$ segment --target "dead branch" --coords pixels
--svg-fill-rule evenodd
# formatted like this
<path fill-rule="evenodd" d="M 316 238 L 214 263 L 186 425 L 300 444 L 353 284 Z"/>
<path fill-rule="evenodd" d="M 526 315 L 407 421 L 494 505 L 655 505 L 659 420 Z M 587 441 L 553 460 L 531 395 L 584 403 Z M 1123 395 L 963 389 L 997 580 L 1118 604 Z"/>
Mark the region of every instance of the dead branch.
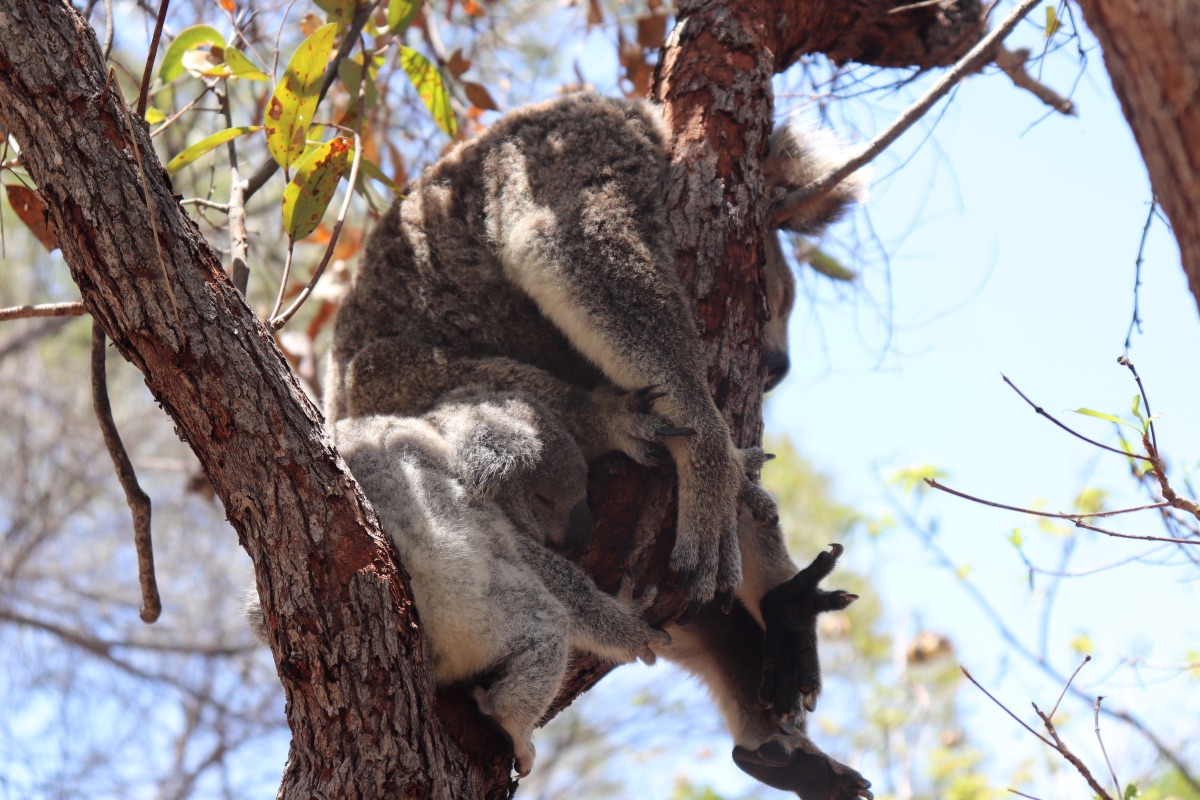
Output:
<path fill-rule="evenodd" d="M 1056 425 L 1077 438 L 1102 449 L 1124 456 L 1132 458 L 1138 458 L 1148 461 L 1152 460 L 1147 456 L 1131 453 L 1098 442 L 1077 432 L 1054 417 L 1028 398 L 1012 381 L 1002 374 L 1002 379 L 1028 404 L 1040 415 L 1048 419 Z"/>
<path fill-rule="evenodd" d="M 65 317 L 80 316 L 87 313 L 81 300 L 72 302 L 35 305 L 24 305 L 5 308 L 0 308 L 0 321 L 6 321 L 14 319 L 42 317 Z"/>
<path fill-rule="evenodd" d="M 151 501 L 138 483 L 134 469 L 122 442 L 113 419 L 107 390 L 105 357 L 106 353 L 106 336 L 98 322 L 93 321 L 91 375 L 93 404 L 101 432 L 132 514 L 134 526 L 134 539 L 138 562 L 138 574 L 142 595 L 141 619 L 148 624 L 156 621 L 161 613 L 161 600 L 158 592 L 154 570 L 151 531 Z"/>
<path fill-rule="evenodd" d="M 1009 50 L 1001 45 L 995 53 L 994 63 L 1020 88 L 1027 90 L 1044 103 L 1060 113 L 1067 115 L 1075 116 L 1076 112 L 1073 102 L 1067 98 L 1063 97 L 1030 75 L 1025 67 L 1030 55 L 1029 48 L 1020 48 L 1016 50 Z"/>

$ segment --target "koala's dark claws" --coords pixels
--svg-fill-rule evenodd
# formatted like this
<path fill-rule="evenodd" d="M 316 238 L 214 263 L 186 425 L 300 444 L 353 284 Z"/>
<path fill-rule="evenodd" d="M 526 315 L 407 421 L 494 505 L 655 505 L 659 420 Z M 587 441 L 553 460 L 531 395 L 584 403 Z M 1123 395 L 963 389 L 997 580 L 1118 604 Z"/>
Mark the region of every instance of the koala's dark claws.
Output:
<path fill-rule="evenodd" d="M 815 711 L 818 693 L 816 689 L 805 692 L 802 691 L 802 703 L 804 708 L 810 713 Z"/>
<path fill-rule="evenodd" d="M 643 456 L 646 462 L 652 465 L 661 466 L 666 466 L 672 463 L 672 459 L 668 450 L 662 445 L 658 443 L 649 443 L 643 451 Z"/>
<path fill-rule="evenodd" d="M 830 553 L 835 560 L 840 557 L 844 551 L 844 547 L 838 543 L 831 543 L 829 546 Z"/>
<path fill-rule="evenodd" d="M 731 592 L 719 592 L 713 601 L 718 604 L 722 614 L 727 615 L 731 613 L 735 599 L 735 595 Z"/>

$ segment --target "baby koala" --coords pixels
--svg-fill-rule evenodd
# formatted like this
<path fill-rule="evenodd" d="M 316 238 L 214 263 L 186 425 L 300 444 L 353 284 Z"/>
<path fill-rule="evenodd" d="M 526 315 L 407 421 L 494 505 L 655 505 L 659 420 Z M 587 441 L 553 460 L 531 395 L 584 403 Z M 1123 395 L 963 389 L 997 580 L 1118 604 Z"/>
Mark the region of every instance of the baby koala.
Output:
<path fill-rule="evenodd" d="M 432 655 L 435 680 L 439 686 L 472 680 L 481 711 L 494 719 L 512 739 L 518 775 L 528 775 L 536 755 L 530 734 L 559 691 L 571 648 L 591 652 L 614 662 L 655 661 L 654 647 L 666 647 L 671 638 L 638 618 L 655 597 L 652 587 L 634 602 L 632 581 L 625 580 L 616 599 L 600 590 L 580 569 L 545 546 L 575 547 L 590 534 L 591 520 L 585 501 L 587 465 L 573 438 L 556 417 L 525 394 L 467 390 L 453 393 L 422 417 L 375 416 L 340 420 L 335 430 L 339 451 L 376 510 L 409 575 L 416 606 Z M 262 639 L 264 621 L 255 597 L 246 613 Z"/>

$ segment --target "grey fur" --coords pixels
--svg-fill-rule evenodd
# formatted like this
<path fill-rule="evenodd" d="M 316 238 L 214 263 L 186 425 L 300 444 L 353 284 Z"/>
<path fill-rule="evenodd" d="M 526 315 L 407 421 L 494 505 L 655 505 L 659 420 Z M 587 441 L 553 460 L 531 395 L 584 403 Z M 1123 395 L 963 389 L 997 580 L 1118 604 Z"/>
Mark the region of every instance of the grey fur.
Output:
<path fill-rule="evenodd" d="M 438 686 L 483 678 L 489 685 L 474 689 L 481 710 L 494 718 L 513 740 L 518 774 L 527 775 L 536 756 L 530 733 L 559 691 L 571 647 L 620 663 L 640 658 L 650 664 L 671 638 L 638 618 L 656 596 L 651 588 L 635 601 L 632 582 L 626 580 L 617 599 L 602 592 L 577 566 L 547 549 L 545 542 L 562 543 L 579 519 L 573 510 L 585 501 L 587 466 L 579 449 L 558 420 L 534 401 L 512 393 L 455 393 L 420 419 L 381 415 L 344 420 L 336 426 L 340 453 L 374 507 L 410 575 L 415 603 L 429 644 Z M 255 596 L 246 609 L 251 628 L 264 640 L 268 631 Z"/>
<path fill-rule="evenodd" d="M 471 384 L 530 392 L 565 422 L 589 460 L 614 449 L 651 464 L 663 431 L 689 429 L 693 434 L 664 439 L 680 478 L 679 515 L 671 568 L 685 576 L 690 597 L 702 602 L 741 583 L 734 527 L 741 469 L 726 424 L 712 401 L 695 324 L 682 299 L 662 202 L 669 169 L 665 135 L 657 110 L 650 104 L 578 94 L 517 110 L 500 120 L 479 138 L 456 147 L 411 186 L 405 200 L 394 205 L 376 227 L 337 320 L 332 355 L 330 419 L 377 413 L 419 414 L 451 388 Z M 650 415 L 629 407 L 623 394 L 653 384 L 665 391 Z"/>

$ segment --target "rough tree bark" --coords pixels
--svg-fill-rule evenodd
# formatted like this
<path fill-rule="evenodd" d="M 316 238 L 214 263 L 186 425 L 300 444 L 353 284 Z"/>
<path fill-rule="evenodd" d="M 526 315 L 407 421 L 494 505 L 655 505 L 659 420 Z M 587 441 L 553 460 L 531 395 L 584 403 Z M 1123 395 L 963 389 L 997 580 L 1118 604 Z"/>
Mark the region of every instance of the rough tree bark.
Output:
<path fill-rule="evenodd" d="M 1143 156 L 1156 197 L 1170 220 L 1193 297 L 1200 308 L 1200 2 L 1189 0 L 1145 5 L 1134 0 L 1080 0 L 1086 24 L 1100 41 L 1108 73 Z"/>
<path fill-rule="evenodd" d="M 88 309 L 145 381 L 198 457 L 252 561 L 263 604 L 278 633 L 271 646 L 285 690 L 293 741 L 280 792 L 282 797 L 490 797 L 510 794 L 509 749 L 458 696 L 435 696 L 406 580 L 362 495 L 323 435 L 319 414 L 305 398 L 271 337 L 221 270 L 220 262 L 179 206 L 140 122 L 131 129 L 117 93 L 106 87 L 106 71 L 93 31 L 65 0 L 5 0 L 0 6 L 0 111 L 59 233 L 63 253 Z M 980 35 L 979 0 L 951 0 L 945 7 L 888 0 L 845 2 L 741 0 L 680 3 L 678 25 L 662 55 L 657 90 L 677 137 L 670 205 L 682 276 L 691 290 L 707 351 L 713 390 L 740 443 L 760 438 L 762 369 L 757 353 L 765 310 L 758 264 L 766 202 L 758 168 L 772 120 L 771 76 L 807 53 L 825 52 L 836 60 L 927 67 L 949 63 Z M 596 477 L 606 552 L 633 552 L 653 574 L 660 573 L 671 545 L 669 489 L 665 480 L 613 462 Z M 583 664 L 561 699 L 566 702 L 604 673 L 603 665 Z M 616 560 L 592 565 L 601 581 L 619 567 Z"/>

